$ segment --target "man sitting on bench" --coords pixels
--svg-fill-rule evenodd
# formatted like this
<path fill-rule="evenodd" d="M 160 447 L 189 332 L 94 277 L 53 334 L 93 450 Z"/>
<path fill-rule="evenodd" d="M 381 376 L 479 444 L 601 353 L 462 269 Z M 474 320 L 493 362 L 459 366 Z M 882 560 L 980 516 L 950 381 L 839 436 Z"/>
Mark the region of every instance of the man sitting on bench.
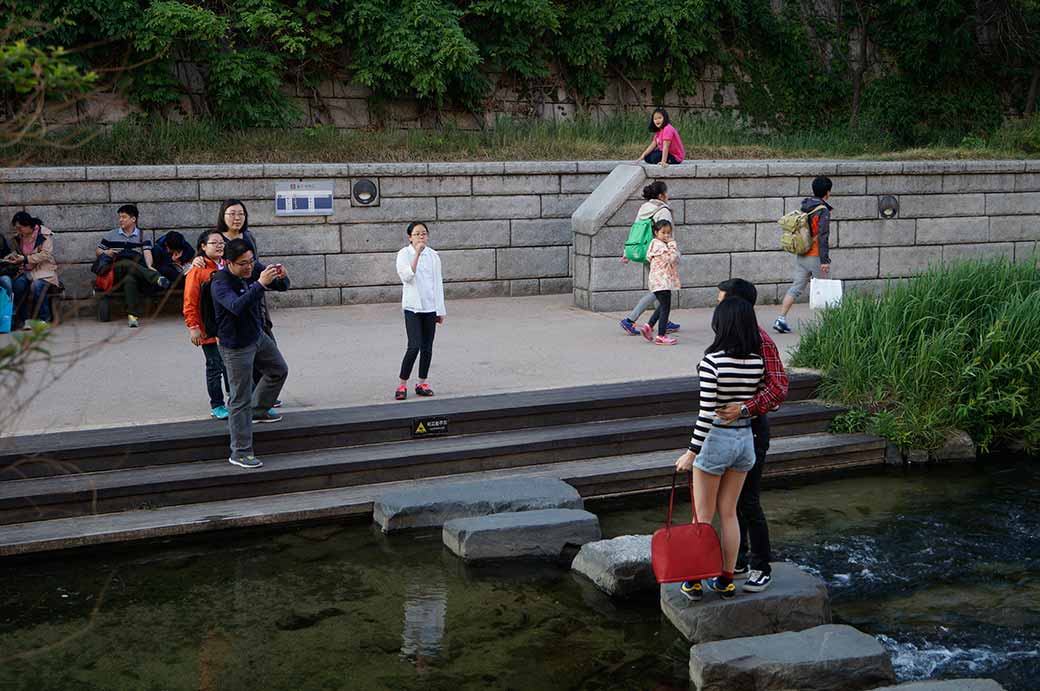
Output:
<path fill-rule="evenodd" d="M 118 227 L 105 234 L 96 249 L 96 256 L 106 255 L 112 259 L 115 272 L 115 285 L 123 289 L 127 308 L 128 326 L 135 329 L 138 325 L 138 316 L 142 314 L 141 294 L 152 286 L 164 289 L 170 285 L 169 281 L 153 268 L 152 243 L 137 226 L 138 212 L 136 205 L 126 204 L 118 208 Z"/>

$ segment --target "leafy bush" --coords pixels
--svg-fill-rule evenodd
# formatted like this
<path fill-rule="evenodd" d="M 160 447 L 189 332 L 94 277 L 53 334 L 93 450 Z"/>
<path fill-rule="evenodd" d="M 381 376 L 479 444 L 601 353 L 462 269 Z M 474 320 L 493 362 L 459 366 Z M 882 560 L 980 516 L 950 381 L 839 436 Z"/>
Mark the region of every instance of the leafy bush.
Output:
<path fill-rule="evenodd" d="M 937 449 L 950 429 L 965 429 L 983 451 L 1023 442 L 1029 451 L 1040 449 L 1040 274 L 1035 265 L 1000 260 L 966 262 L 929 269 L 925 274 L 890 287 L 881 297 L 859 294 L 847 295 L 838 307 L 822 312 L 804 331 L 791 364 L 823 370 L 822 397 L 855 408 L 842 422 L 843 430 L 868 429 L 904 447 Z"/>

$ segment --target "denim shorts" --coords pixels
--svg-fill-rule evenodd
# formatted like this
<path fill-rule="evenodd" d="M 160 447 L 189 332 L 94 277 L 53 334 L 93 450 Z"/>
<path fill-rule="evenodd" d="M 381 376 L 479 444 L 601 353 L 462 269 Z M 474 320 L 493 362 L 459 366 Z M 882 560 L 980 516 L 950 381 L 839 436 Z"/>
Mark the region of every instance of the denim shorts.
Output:
<path fill-rule="evenodd" d="M 718 476 L 729 470 L 747 472 L 751 470 L 755 462 L 754 439 L 750 426 L 730 427 L 713 425 L 693 465 L 706 473 Z"/>

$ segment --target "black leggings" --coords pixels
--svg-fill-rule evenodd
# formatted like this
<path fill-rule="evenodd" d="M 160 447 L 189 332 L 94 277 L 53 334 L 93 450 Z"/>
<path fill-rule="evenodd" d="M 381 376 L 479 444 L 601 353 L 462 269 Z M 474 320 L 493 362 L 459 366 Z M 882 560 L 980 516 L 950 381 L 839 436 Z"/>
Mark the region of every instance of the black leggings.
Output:
<path fill-rule="evenodd" d="M 671 303 L 672 291 L 668 290 L 653 291 L 659 304 L 648 321 L 651 328 L 656 324 L 658 325 L 658 335 L 664 337 L 667 332 L 667 326 L 669 322 Z"/>
<path fill-rule="evenodd" d="M 400 379 L 409 380 L 416 357 L 420 355 L 419 370 L 419 379 L 427 379 L 432 358 L 432 353 L 437 321 L 437 314 L 433 312 L 416 313 L 405 309 L 404 314 L 408 342 L 407 349 L 402 362 L 400 373 Z"/>

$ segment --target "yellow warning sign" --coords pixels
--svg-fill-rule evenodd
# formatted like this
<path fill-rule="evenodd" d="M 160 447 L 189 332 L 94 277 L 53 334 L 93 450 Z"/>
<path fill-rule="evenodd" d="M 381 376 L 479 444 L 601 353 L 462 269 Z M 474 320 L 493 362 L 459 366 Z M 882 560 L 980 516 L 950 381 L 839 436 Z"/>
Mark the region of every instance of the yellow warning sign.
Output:
<path fill-rule="evenodd" d="M 448 420 L 445 416 L 444 417 L 431 418 L 413 419 L 411 429 L 413 438 L 420 438 L 447 434 Z"/>
<path fill-rule="evenodd" d="M 415 432 L 417 433 L 415 434 L 423 434 L 427 433 L 427 429 L 426 428 L 422 422 L 420 422 L 416 428 Z"/>

